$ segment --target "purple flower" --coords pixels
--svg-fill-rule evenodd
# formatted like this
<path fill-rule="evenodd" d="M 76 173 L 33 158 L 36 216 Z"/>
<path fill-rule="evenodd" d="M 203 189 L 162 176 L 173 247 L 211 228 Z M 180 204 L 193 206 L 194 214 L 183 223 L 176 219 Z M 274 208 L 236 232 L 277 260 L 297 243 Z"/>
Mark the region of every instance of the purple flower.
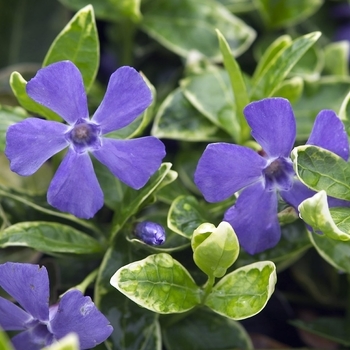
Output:
<path fill-rule="evenodd" d="M 109 133 L 127 126 L 150 105 L 152 98 L 150 90 L 140 74 L 131 67 L 122 67 L 112 74 L 103 100 L 91 119 L 89 117 L 86 95 L 81 74 L 75 65 L 69 61 L 62 61 L 50 65 L 38 71 L 35 77 L 27 83 L 27 94 L 35 101 L 60 115 L 68 124 L 36 118 L 30 118 L 9 127 L 6 137 L 6 155 L 10 161 L 11 170 L 23 176 L 32 175 L 48 159 L 68 146 L 68 151 L 57 171 L 48 189 L 47 199 L 50 204 L 60 210 L 68 212 L 82 218 L 90 218 L 103 206 L 103 194 L 93 169 L 90 153 L 124 183 L 135 189 L 143 187 L 154 172 L 158 169 L 165 154 L 164 144 L 155 137 L 145 137 L 129 140 L 120 140 L 104 137 Z"/>
<path fill-rule="evenodd" d="M 107 319 L 96 307 L 89 297 L 84 297 L 79 290 L 71 290 L 64 294 L 57 305 L 49 307 L 49 281 L 46 268 L 37 265 L 8 262 L 0 265 L 0 286 L 21 305 L 23 309 L 4 298 L 0 297 L 0 326 L 6 331 L 22 331 L 11 339 L 16 350 L 38 350 L 62 338 L 72 331 L 78 335 L 81 349 L 88 349 L 94 347 L 107 339 L 113 330 Z"/>
<path fill-rule="evenodd" d="M 226 199 L 235 193 L 241 191 L 235 205 L 228 209 L 224 216 L 224 220 L 230 223 L 234 229 L 242 246 L 248 253 L 253 254 L 263 251 L 276 245 L 280 239 L 281 231 L 277 216 L 278 208 L 278 192 L 287 203 L 297 208 L 301 201 L 311 196 L 313 192 L 296 179 L 290 155 L 296 136 L 296 123 L 292 108 L 288 100 L 281 98 L 269 98 L 248 104 L 244 110 L 245 117 L 252 130 L 252 137 L 262 146 L 262 151 L 258 153 L 246 147 L 225 143 L 217 143 L 208 145 L 199 161 L 194 177 L 196 184 L 208 202 L 218 202 Z M 318 114 L 311 134 L 307 143 L 328 149 L 345 159 L 349 157 L 349 147 L 346 133 L 343 124 L 333 111 L 323 110 Z M 340 201 L 333 199 L 335 205 Z"/>
<path fill-rule="evenodd" d="M 152 245 L 162 245 L 165 241 L 166 236 L 164 227 L 157 223 L 149 221 L 144 221 L 136 224 L 134 229 L 134 233 L 136 237 L 137 237 L 147 244 Z"/>

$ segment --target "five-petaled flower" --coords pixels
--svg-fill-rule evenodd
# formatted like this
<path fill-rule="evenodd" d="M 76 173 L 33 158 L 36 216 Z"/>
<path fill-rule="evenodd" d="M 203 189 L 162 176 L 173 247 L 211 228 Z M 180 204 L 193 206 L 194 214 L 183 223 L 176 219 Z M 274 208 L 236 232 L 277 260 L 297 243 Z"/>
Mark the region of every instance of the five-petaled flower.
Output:
<path fill-rule="evenodd" d="M 151 136 L 135 139 L 123 140 L 104 137 L 108 133 L 122 128 L 128 125 L 152 103 L 151 91 L 139 73 L 129 66 L 122 67 L 112 74 L 103 100 L 91 119 L 89 117 L 86 95 L 81 74 L 76 66 L 71 61 L 62 61 L 50 65 L 38 71 L 35 77 L 28 82 L 26 88 L 27 94 L 35 101 L 60 115 L 68 124 L 36 118 L 28 118 L 9 127 L 7 132 L 5 153 L 10 161 L 11 170 L 23 176 L 29 176 L 38 170 L 41 165 L 51 157 L 68 146 L 68 151 L 57 171 L 48 189 L 47 198 L 48 202 L 57 209 L 71 213 L 80 218 L 91 218 L 102 207 L 104 199 L 102 191 L 95 174 L 89 152 L 118 178 L 133 189 L 139 189 L 144 186 L 154 172 L 158 169 L 165 154 L 165 148 L 161 141 Z"/>
<path fill-rule="evenodd" d="M 79 290 L 70 290 L 63 295 L 58 304 L 49 307 L 49 281 L 46 268 L 31 264 L 8 262 L 0 265 L 0 286 L 21 305 L 23 309 L 3 297 L 0 297 L 0 326 L 6 331 L 21 331 L 11 339 L 16 350 L 38 350 L 55 342 L 72 332 L 78 335 L 81 349 L 89 349 L 99 344 L 107 339 L 113 330 L 107 319 L 96 307 L 90 297 L 84 297 Z"/>
<path fill-rule="evenodd" d="M 251 103 L 245 107 L 244 112 L 246 119 L 252 130 L 252 136 L 263 149 L 258 153 L 249 148 L 238 145 L 225 143 L 217 143 L 208 145 L 198 163 L 194 178 L 196 184 L 208 202 L 218 202 L 228 198 L 237 192 L 241 191 L 234 206 L 228 209 L 224 215 L 224 220 L 230 223 L 234 229 L 243 248 L 250 254 L 254 254 L 275 246 L 280 239 L 281 231 L 277 216 L 278 206 L 278 194 L 288 203 L 296 208 L 305 199 L 313 195 L 312 191 L 295 178 L 295 174 L 290 156 L 296 137 L 296 123 L 291 105 L 288 100 L 281 98 L 268 98 Z M 327 149 L 347 160 L 349 155 L 349 147 L 346 133 L 343 124 L 334 112 L 330 110 L 323 110 L 318 115 L 307 143 Z M 339 206 L 340 201 L 329 197 L 329 206 Z"/>

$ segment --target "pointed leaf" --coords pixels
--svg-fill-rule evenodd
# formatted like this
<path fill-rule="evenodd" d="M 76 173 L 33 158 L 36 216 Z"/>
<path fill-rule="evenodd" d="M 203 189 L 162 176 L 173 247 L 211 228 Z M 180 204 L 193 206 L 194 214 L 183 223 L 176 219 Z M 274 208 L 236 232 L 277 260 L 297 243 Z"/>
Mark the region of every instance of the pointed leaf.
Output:
<path fill-rule="evenodd" d="M 103 249 L 99 242 L 93 238 L 69 226 L 57 223 L 35 221 L 31 222 L 22 222 L 11 226 L 0 233 L 0 247 L 7 247 L 22 246 L 29 247 L 48 254 L 57 253 L 84 254 L 92 254 L 101 253 Z"/>
<path fill-rule="evenodd" d="M 350 200 L 350 164 L 345 161 L 340 157 L 330 151 L 314 146 L 306 146 L 308 145 L 296 147 L 292 152 L 292 157 L 296 174 L 305 185 L 316 191 L 325 190 L 329 196 L 346 200 Z"/>
<path fill-rule="evenodd" d="M 329 237 L 333 239 L 344 241 L 350 240 L 350 223 L 343 222 L 345 221 L 341 219 L 340 223 L 343 228 L 338 227 L 335 221 L 332 216 L 332 214 L 328 207 L 327 196 L 326 192 L 323 190 L 316 194 L 312 197 L 305 200 L 300 204 L 298 208 L 301 216 L 304 221 L 313 228 L 315 232 L 321 232 Z M 350 218 L 350 209 L 342 208 L 338 208 L 341 210 L 345 210 L 346 216 Z"/>
<path fill-rule="evenodd" d="M 211 227 L 206 223 L 199 226 L 193 233 L 191 244 L 193 251 L 193 258 L 197 266 L 210 277 L 220 278 L 225 275 L 227 270 L 237 259 L 239 252 L 239 244 L 238 239 L 231 225 L 226 222 L 221 222 L 216 229 L 214 225 Z"/>
<path fill-rule="evenodd" d="M 112 276 L 111 281 L 112 286 L 119 290 L 119 291 L 138 304 L 152 311 L 163 314 L 178 313 L 188 311 L 200 303 L 201 291 L 185 268 L 178 262 L 169 255 L 165 253 L 151 255 L 141 261 L 137 261 L 122 267 Z"/>
<path fill-rule="evenodd" d="M 58 35 L 52 44 L 43 62 L 43 67 L 44 67 L 52 63 L 64 60 L 70 60 L 78 67 L 83 77 L 84 85 L 87 92 L 90 89 L 95 79 L 99 65 L 99 44 L 97 30 L 94 15 L 93 6 L 89 5 L 83 8 L 78 12 Z"/>
<path fill-rule="evenodd" d="M 213 288 L 211 292 L 204 303 L 214 311 L 222 315 L 230 318 L 236 320 L 244 319 L 255 315 L 262 310 L 273 293 L 277 279 L 275 264 L 269 261 L 262 261 L 238 269 L 222 278 Z"/>
<path fill-rule="evenodd" d="M 27 81 L 22 77 L 20 73 L 16 72 L 12 72 L 10 79 L 10 85 L 13 92 L 21 106 L 31 112 L 43 117 L 45 117 L 49 120 L 62 121 L 61 117 L 47 108 L 36 102 L 29 97 L 26 92 L 26 87 Z"/>

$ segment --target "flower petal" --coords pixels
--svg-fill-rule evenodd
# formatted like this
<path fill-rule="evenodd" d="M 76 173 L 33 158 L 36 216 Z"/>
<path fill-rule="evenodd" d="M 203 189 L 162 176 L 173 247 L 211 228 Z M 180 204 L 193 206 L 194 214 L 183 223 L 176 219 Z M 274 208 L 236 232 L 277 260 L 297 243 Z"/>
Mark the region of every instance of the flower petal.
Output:
<path fill-rule="evenodd" d="M 16 350 L 39 350 L 46 346 L 50 345 L 54 342 L 53 336 L 48 330 L 46 325 L 38 325 L 33 329 L 29 329 L 26 331 L 20 333 L 11 339 L 11 341 L 14 346 Z"/>
<path fill-rule="evenodd" d="M 0 297 L 0 326 L 3 330 L 8 331 L 22 330 L 26 329 L 25 324 L 33 318 L 30 315 L 22 309 L 10 301 L 4 298 Z"/>
<path fill-rule="evenodd" d="M 281 235 L 281 231 L 277 215 L 277 195 L 275 191 L 265 191 L 263 185 L 259 183 L 246 188 L 240 195 L 235 205 L 227 210 L 224 216 L 224 220 L 230 223 L 234 229 L 241 245 L 249 254 L 255 254 L 273 247 L 279 242 Z"/>
<path fill-rule="evenodd" d="M 296 123 L 293 111 L 290 103 L 287 99 L 281 98 L 267 98 L 262 100 L 250 103 L 244 109 L 244 113 L 248 123 L 252 129 L 251 133 L 254 138 L 262 147 L 265 152 L 271 157 L 278 157 L 280 156 L 289 157 L 296 138 Z"/>
<path fill-rule="evenodd" d="M 313 196 L 316 192 L 310 189 L 302 183 L 298 179 L 294 179 L 292 188 L 290 190 L 286 191 L 280 191 L 280 194 L 283 200 L 287 203 L 292 206 L 298 211 L 298 207 L 302 201 Z"/>
<path fill-rule="evenodd" d="M 74 124 L 74 122 L 80 118 L 88 118 L 87 99 L 81 74 L 77 67 L 71 61 L 61 61 L 52 64 L 39 70 L 35 76 L 27 84 L 26 89 L 27 93 L 33 100 L 55 112 L 70 124 Z"/>
<path fill-rule="evenodd" d="M 38 320 L 43 321 L 48 321 L 49 313 L 49 282 L 47 270 L 44 266 L 30 264 L 9 262 L 0 265 L 0 286 L 10 295 L 32 316 Z"/>
<path fill-rule="evenodd" d="M 68 143 L 65 138 L 64 134 L 68 129 L 67 125 L 51 121 L 48 121 L 37 118 L 28 118 L 18 123 L 11 125 L 8 129 L 6 136 L 6 144 L 5 153 L 10 162 L 10 166 L 11 170 L 22 176 L 27 176 L 31 175 L 37 171 L 43 163 L 55 154 L 67 147 Z"/>
<path fill-rule="evenodd" d="M 336 113 L 331 110 L 322 110 L 317 116 L 315 120 L 313 128 L 309 138 L 307 144 L 318 146 L 328 150 L 336 154 L 342 158 L 347 161 L 349 157 L 349 146 L 347 134 L 345 130 L 344 126 L 340 119 L 337 117 Z"/>
<path fill-rule="evenodd" d="M 61 339 L 70 332 L 74 332 L 79 336 L 80 348 L 83 349 L 89 349 L 94 347 L 107 339 L 114 329 L 109 323 L 108 319 L 96 308 L 90 297 L 84 297 L 80 291 L 76 290 L 71 290 L 65 293 L 60 301 L 56 315 L 50 322 L 49 326 L 57 339 Z"/>
<path fill-rule="evenodd" d="M 103 206 L 103 193 L 96 177 L 90 157 L 88 153 L 77 154 L 74 150 L 70 148 L 58 169 L 49 187 L 47 195 L 47 199 L 50 205 L 62 211 L 70 213 L 80 218 L 88 219 L 94 216 L 97 211 Z"/>
<path fill-rule="evenodd" d="M 134 189 L 139 189 L 144 186 L 149 179 L 160 166 L 161 162 L 165 155 L 165 148 L 163 143 L 155 137 L 143 137 L 143 138 L 124 140 L 120 140 L 105 138 L 102 139 L 102 147 L 92 153 L 101 163 L 108 167 L 111 172 L 123 182 Z"/>
<path fill-rule="evenodd" d="M 260 156 L 251 149 L 237 145 L 225 143 L 214 143 L 207 146 L 198 163 L 194 176 L 194 182 L 202 193 L 205 199 L 209 202 L 219 202 L 229 197 L 239 190 L 254 183 L 263 179 L 263 170 L 267 164 L 266 159 Z"/>
<path fill-rule="evenodd" d="M 108 85 L 106 93 L 103 100 L 93 116 L 92 121 L 100 125 L 102 130 L 102 135 L 112 131 L 120 129 L 129 124 L 147 108 L 152 103 L 152 95 L 150 90 L 143 78 L 136 70 L 130 67 L 125 66 L 120 68 L 111 75 Z"/>

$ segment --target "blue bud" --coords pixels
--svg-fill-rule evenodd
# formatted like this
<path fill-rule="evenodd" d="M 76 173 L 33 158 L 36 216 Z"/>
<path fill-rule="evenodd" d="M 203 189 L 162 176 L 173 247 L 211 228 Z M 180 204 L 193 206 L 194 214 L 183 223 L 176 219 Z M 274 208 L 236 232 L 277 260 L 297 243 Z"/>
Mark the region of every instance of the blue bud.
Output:
<path fill-rule="evenodd" d="M 162 245 L 165 241 L 165 232 L 164 227 L 154 222 L 147 221 L 143 221 L 143 222 L 138 223 L 135 225 L 134 232 L 135 236 L 137 237 L 147 244 L 152 245 Z"/>

